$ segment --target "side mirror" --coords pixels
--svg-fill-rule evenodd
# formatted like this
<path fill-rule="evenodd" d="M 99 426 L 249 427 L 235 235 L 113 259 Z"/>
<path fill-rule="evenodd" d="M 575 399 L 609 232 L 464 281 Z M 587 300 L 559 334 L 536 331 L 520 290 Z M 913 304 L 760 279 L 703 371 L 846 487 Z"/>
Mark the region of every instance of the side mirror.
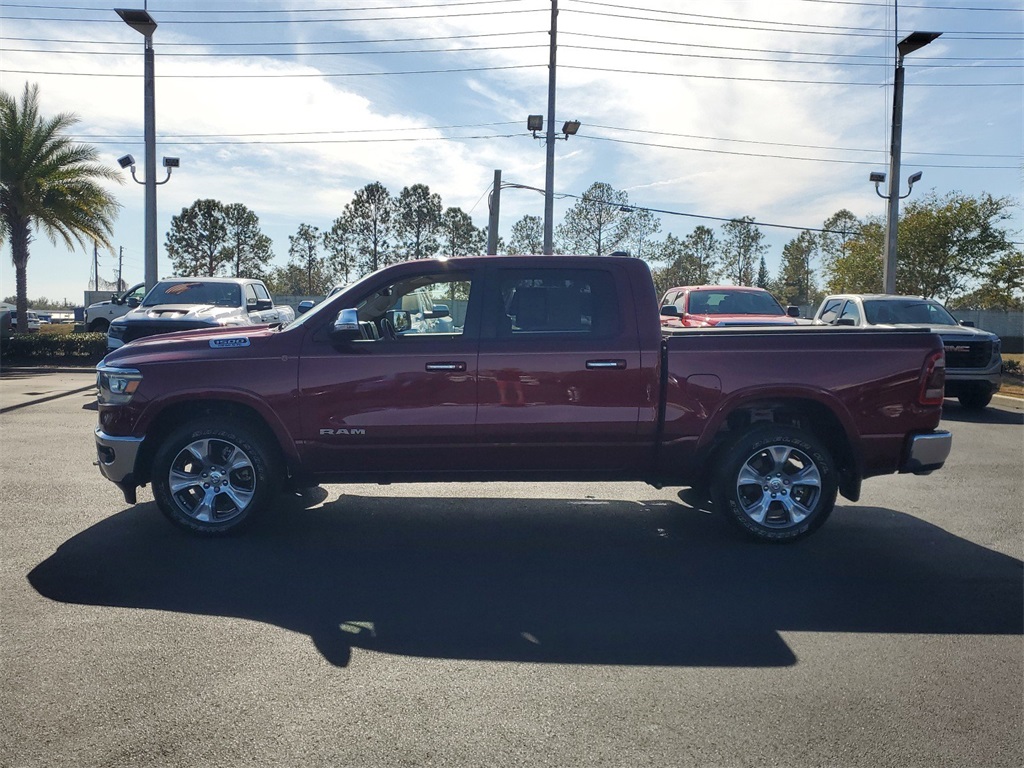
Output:
<path fill-rule="evenodd" d="M 264 311 L 272 309 L 274 306 L 273 299 L 257 299 L 256 304 L 256 311 Z"/>
<path fill-rule="evenodd" d="M 971 327 L 971 328 L 975 327 L 975 321 L 965 320 L 964 321 L 960 321 L 960 325 L 964 327 Z"/>
<path fill-rule="evenodd" d="M 800 318 L 800 310 L 798 306 L 794 305 L 789 305 L 786 309 L 786 313 L 788 317 L 795 318 Z"/>
<path fill-rule="evenodd" d="M 127 305 L 131 308 L 136 308 L 141 305 L 141 300 L 137 297 L 131 296 L 126 301 Z"/>
<path fill-rule="evenodd" d="M 450 317 L 450 310 L 447 304 L 433 304 L 432 311 L 423 313 L 424 319 L 435 319 Z"/>
<path fill-rule="evenodd" d="M 309 311 L 315 306 L 316 302 L 309 300 L 304 300 L 299 303 L 297 307 L 297 313 L 301 315 Z"/>
<path fill-rule="evenodd" d="M 411 317 L 411 312 L 400 310 L 389 310 L 387 315 L 396 333 L 402 333 L 410 330 L 412 326 Z"/>
<path fill-rule="evenodd" d="M 857 323 L 856 319 L 851 317 L 844 317 L 836 320 L 834 324 L 837 326 L 856 327 Z"/>
<path fill-rule="evenodd" d="M 672 317 L 679 317 L 681 313 L 678 308 L 674 305 L 665 305 L 661 307 L 660 314 L 661 316 Z"/>
<path fill-rule="evenodd" d="M 336 317 L 330 332 L 332 339 L 339 340 L 351 340 L 362 337 L 358 316 L 358 311 L 354 308 L 347 308 L 340 311 Z"/>
<path fill-rule="evenodd" d="M 110 299 L 111 303 L 117 304 L 121 303 L 117 294 L 116 293 L 112 293 Z"/>

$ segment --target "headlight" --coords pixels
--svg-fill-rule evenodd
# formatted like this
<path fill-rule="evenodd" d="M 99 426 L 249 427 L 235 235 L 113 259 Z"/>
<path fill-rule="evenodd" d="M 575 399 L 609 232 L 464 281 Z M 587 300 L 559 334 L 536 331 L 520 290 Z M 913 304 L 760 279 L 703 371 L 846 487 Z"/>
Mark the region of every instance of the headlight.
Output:
<path fill-rule="evenodd" d="M 108 329 L 108 333 L 111 338 L 122 339 L 126 330 L 126 326 L 123 324 L 112 323 Z"/>
<path fill-rule="evenodd" d="M 97 375 L 98 402 L 102 404 L 120 405 L 129 403 L 142 380 L 142 375 L 138 370 L 125 368 L 112 368 L 97 366 Z"/>

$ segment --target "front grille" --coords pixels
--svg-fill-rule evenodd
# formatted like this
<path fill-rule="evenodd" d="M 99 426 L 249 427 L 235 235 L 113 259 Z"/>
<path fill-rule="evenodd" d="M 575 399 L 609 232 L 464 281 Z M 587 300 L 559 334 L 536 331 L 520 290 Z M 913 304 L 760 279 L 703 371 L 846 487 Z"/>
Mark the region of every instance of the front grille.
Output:
<path fill-rule="evenodd" d="M 993 351 L 993 342 L 989 340 L 983 341 L 964 341 L 944 340 L 947 369 L 960 368 L 982 368 L 987 367 L 991 360 Z"/>
<path fill-rule="evenodd" d="M 125 344 L 140 338 L 156 335 L 188 330 L 199 330 L 214 327 L 207 323 L 199 321 L 156 321 L 152 322 L 138 322 L 126 323 L 122 339 Z"/>

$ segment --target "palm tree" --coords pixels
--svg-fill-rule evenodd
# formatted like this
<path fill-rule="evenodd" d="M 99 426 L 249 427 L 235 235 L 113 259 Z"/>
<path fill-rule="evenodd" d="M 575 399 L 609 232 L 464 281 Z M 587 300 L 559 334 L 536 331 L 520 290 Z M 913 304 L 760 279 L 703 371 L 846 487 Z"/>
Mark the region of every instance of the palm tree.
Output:
<path fill-rule="evenodd" d="M 88 146 L 73 144 L 65 132 L 80 121 L 73 113 L 62 113 L 52 118 L 42 118 L 39 113 L 38 86 L 26 84 L 20 108 L 15 98 L 0 90 L 0 244 L 10 238 L 11 254 L 16 273 L 16 296 L 18 328 L 27 328 L 27 263 L 34 230 L 43 230 L 54 245 L 60 237 L 71 251 L 76 242 L 85 248 L 91 240 L 111 249 L 109 236 L 120 205 L 96 180 L 101 179 L 122 182 L 120 175 L 98 162 L 96 149 Z"/>

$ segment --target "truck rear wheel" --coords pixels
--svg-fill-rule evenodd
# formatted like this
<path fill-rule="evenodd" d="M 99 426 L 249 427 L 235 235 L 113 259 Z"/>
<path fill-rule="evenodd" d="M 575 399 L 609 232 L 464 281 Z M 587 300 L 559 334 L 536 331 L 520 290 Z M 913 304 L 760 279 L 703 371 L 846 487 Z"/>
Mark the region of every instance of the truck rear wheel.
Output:
<path fill-rule="evenodd" d="M 834 507 L 837 491 L 835 463 L 827 449 L 813 436 L 801 430 L 781 425 L 766 425 L 751 428 L 736 439 L 725 451 L 712 485 L 712 495 L 716 508 L 748 534 L 764 542 L 791 542 L 808 535 L 824 523 Z"/>
<path fill-rule="evenodd" d="M 152 471 L 154 496 L 160 509 L 171 522 L 193 533 L 205 536 L 219 536 L 242 530 L 277 495 L 279 474 L 272 447 L 263 435 L 235 422 L 197 421 L 185 425 L 172 433 L 156 452 Z"/>

